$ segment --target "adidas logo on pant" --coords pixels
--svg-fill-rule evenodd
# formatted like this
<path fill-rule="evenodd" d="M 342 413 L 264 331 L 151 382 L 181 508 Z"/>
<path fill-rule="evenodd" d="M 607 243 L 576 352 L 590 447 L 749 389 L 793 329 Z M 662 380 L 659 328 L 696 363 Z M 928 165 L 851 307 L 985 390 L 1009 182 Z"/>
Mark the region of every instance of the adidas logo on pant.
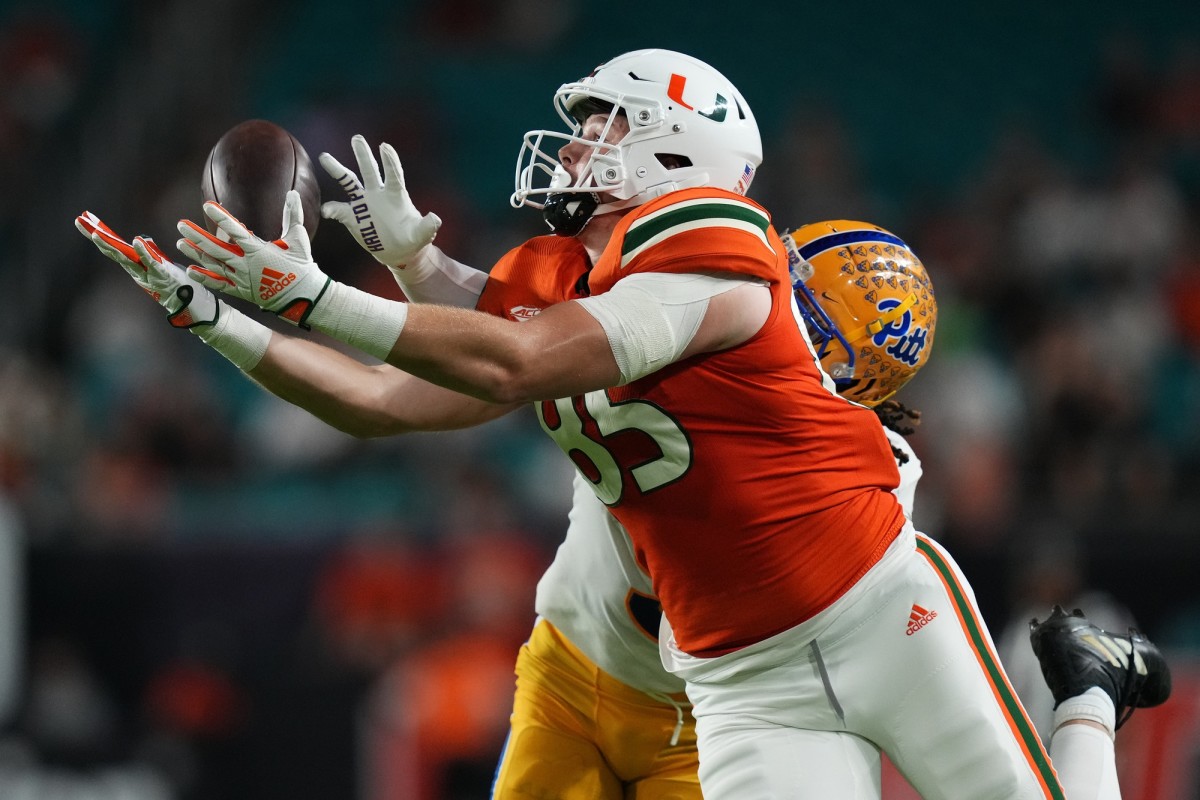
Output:
<path fill-rule="evenodd" d="M 297 279 L 295 273 L 285 274 L 269 268 L 264 268 L 260 284 L 260 300 L 269 300 Z"/>
<path fill-rule="evenodd" d="M 937 617 L 937 612 L 927 610 L 916 604 L 914 604 L 910 613 L 910 621 L 907 627 L 906 635 L 910 636 L 914 634 Z"/>

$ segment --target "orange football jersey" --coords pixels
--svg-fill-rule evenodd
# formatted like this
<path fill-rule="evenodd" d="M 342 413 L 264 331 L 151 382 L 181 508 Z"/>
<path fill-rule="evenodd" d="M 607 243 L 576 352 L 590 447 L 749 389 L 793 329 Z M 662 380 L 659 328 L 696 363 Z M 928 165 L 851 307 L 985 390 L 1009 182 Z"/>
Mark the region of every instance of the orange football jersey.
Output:
<path fill-rule="evenodd" d="M 536 405 L 542 424 L 630 533 L 639 560 L 650 575 L 681 649 L 695 655 L 715 655 L 741 648 L 800 623 L 836 600 L 879 559 L 904 523 L 903 511 L 892 492 L 900 477 L 881 425 L 873 412 L 842 399 L 822 371 L 794 316 L 785 252 L 765 210 L 742 196 L 714 188 L 673 192 L 631 211 L 620 223 L 591 273 L 579 243 L 560 237 L 538 237 L 509 253 L 493 270 L 478 308 L 515 319 L 556 302 L 608 290 L 626 275 L 641 272 L 716 272 L 752 275 L 769 283 L 774 305 L 762 329 L 740 346 L 683 360 L 625 386 Z"/>
<path fill-rule="evenodd" d="M 526 320 L 552 304 L 587 296 L 587 277 L 591 265 L 585 249 L 576 238 L 551 235 L 531 238 L 506 254 L 491 270 L 476 308 L 490 314 L 518 321 Z"/>

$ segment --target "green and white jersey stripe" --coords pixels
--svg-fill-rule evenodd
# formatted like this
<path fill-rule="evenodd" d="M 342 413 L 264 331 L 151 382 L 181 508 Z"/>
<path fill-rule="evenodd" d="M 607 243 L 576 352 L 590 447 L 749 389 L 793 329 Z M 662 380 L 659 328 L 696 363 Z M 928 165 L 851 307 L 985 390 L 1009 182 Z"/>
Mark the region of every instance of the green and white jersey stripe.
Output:
<path fill-rule="evenodd" d="M 697 229 L 721 227 L 738 229 L 755 235 L 768 250 L 773 250 L 766 235 L 770 222 L 765 213 L 745 202 L 737 199 L 711 197 L 678 202 L 639 218 L 631 224 L 623 239 L 621 267 L 624 268 L 641 253 L 680 233 Z"/>

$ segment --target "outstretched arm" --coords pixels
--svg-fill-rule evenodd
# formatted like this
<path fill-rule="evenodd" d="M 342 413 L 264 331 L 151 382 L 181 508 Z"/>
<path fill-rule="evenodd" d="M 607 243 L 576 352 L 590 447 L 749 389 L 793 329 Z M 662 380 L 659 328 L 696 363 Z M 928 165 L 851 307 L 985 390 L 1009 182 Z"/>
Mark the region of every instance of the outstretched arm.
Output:
<path fill-rule="evenodd" d="M 621 375 L 603 327 L 577 303 L 569 302 L 550 306 L 528 322 L 519 323 L 471 310 L 410 303 L 403 329 L 386 358 L 388 363 L 432 382 L 490 402 L 506 404 L 570 396 L 619 384 Z"/>
<path fill-rule="evenodd" d="M 188 276 L 182 267 L 171 262 L 152 241 L 139 237 L 127 243 L 94 215 L 86 212 L 78 217 L 75 225 L 103 254 L 121 266 L 133 280 L 167 311 L 169 324 L 190 330 L 270 392 L 306 410 L 332 426 L 358 437 L 375 437 L 422 430 L 445 430 L 472 426 L 503 415 L 516 406 L 497 406 L 438 387 L 386 365 L 370 366 L 322 344 L 276 333 L 222 302 L 205 287 Z"/>
<path fill-rule="evenodd" d="M 284 207 L 284 239 L 274 242 L 262 241 L 218 204 L 206 203 L 203 209 L 229 239 L 220 239 L 191 221 L 181 220 L 179 248 L 203 266 L 189 268 L 189 275 L 205 285 L 246 299 L 297 325 L 311 327 L 430 382 L 494 403 L 507 404 L 571 396 L 628 382 L 690 355 L 733 347 L 753 335 L 767 318 L 771 303 L 768 287 L 741 277 L 727 278 L 700 274 L 648 277 L 639 285 L 632 275 L 601 296 L 553 305 L 529 321 L 519 323 L 464 309 L 391 302 L 329 279 L 312 260 L 298 193 L 289 192 Z M 683 300 L 660 296 L 663 279 L 675 284 Z"/>
<path fill-rule="evenodd" d="M 723 350 L 741 344 L 759 330 L 770 312 L 771 296 L 766 285 L 738 278 L 698 275 L 649 275 L 631 276 L 609 292 L 596 297 L 553 305 L 526 322 L 518 323 L 475 312 L 436 306 L 408 305 L 402 331 L 386 357 L 387 362 L 430 381 L 492 402 L 509 403 L 566 397 L 628 383 L 695 354 Z"/>

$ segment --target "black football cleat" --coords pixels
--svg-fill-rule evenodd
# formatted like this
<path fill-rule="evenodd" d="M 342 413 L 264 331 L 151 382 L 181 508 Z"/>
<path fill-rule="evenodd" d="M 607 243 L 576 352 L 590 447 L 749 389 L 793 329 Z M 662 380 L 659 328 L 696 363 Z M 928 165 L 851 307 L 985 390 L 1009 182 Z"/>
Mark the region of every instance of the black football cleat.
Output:
<path fill-rule="evenodd" d="M 1068 615 L 1061 606 L 1055 605 L 1050 616 L 1040 624 L 1036 618 L 1030 621 L 1030 639 L 1044 677 L 1054 697 L 1056 707 L 1068 698 L 1079 695 L 1096 685 L 1109 694 L 1115 705 L 1118 729 L 1137 708 L 1157 706 L 1167 699 L 1171 690 L 1170 671 L 1160 650 L 1137 630 L 1131 627 L 1125 636 L 1109 633 L 1091 624 L 1079 609 Z"/>

